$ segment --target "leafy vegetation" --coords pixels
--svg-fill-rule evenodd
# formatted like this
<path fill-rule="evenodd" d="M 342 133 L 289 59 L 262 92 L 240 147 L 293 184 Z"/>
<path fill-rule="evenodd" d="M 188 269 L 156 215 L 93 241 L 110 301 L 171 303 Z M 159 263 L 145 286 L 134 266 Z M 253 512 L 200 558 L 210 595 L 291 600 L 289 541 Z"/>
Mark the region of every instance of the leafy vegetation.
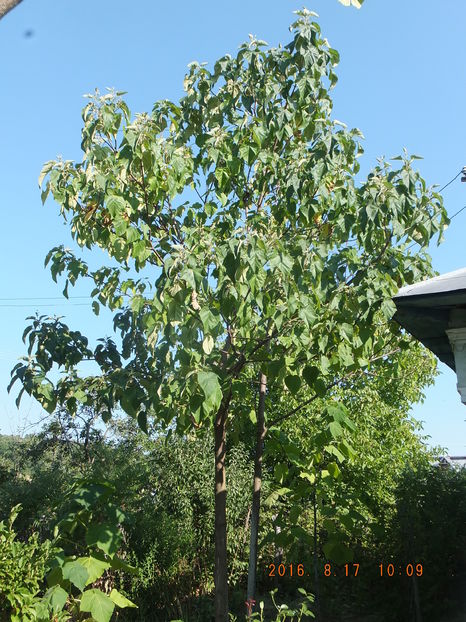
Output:
<path fill-rule="evenodd" d="M 277 613 L 268 593 L 276 588 L 275 603 L 288 602 L 288 612 L 298 612 L 306 602 L 309 611 L 325 620 L 347 620 L 358 610 L 362 615 L 377 614 L 379 620 L 403 620 L 414 602 L 409 577 L 378 578 L 379 563 L 423 563 L 424 575 L 417 580 L 422 614 L 433 619 L 454 619 L 462 604 L 459 598 L 466 571 L 464 526 L 466 477 L 464 472 L 430 466 L 431 457 L 406 412 L 403 416 L 394 408 L 389 415 L 381 400 L 371 399 L 360 417 L 348 397 L 348 416 L 359 424 L 345 433 L 348 444 L 357 447 L 363 438 L 372 449 L 363 458 L 341 461 L 339 477 L 320 477 L 317 499 L 317 584 L 314 575 L 314 484 L 300 477 L 303 457 L 313 454 L 313 436 L 321 426 L 318 406 L 297 420 L 290 419 L 283 437 L 271 437 L 284 443 L 283 449 L 268 448 L 264 456 L 263 491 L 269 501 L 263 504 L 260 534 L 257 613 L 263 620 L 284 619 L 284 607 Z M 1 437 L 0 461 L 5 474 L 0 489 L 0 518 L 7 517 L 12 505 L 32 497 L 38 507 L 29 506 L 29 515 L 16 518 L 17 539 L 26 545 L 32 533 L 41 565 L 27 564 L 29 590 L 39 603 L 49 588 L 44 582 L 46 559 L 50 562 L 56 522 L 64 538 L 53 545 L 62 549 L 60 576 L 70 573 L 78 584 L 83 574 L 73 561 L 94 557 L 102 574 L 86 590 L 100 589 L 107 597 L 115 590 L 138 607 L 121 609 L 119 620 L 206 620 L 212 617 L 213 564 L 214 544 L 211 526 L 214 520 L 211 449 L 213 436 L 169 437 L 152 428 L 147 436 L 132 422 L 119 417 L 104 431 L 89 411 L 78 420 L 57 411 L 39 433 L 20 439 Z M 243 620 L 248 563 L 248 520 L 251 508 L 250 488 L 253 444 L 245 435 L 229 453 L 228 543 L 232 614 Z M 333 562 L 324 554 L 329 542 L 338 543 L 351 552 L 352 562 L 360 564 L 359 577 L 345 578 L 344 565 Z M 404 357 L 416 362 L 420 377 L 431 378 L 433 362 L 417 347 Z M 100 544 L 121 561 L 112 567 L 106 552 L 85 531 L 98 520 L 104 539 Z M 52 469 L 58 484 L 44 500 L 38 492 L 43 490 L 42 476 Z M 88 481 L 99 481 L 104 470 L 109 483 L 98 489 L 82 489 L 83 467 Z M 118 506 L 123 508 L 119 530 L 103 527 Z M 101 490 L 91 513 L 79 503 L 94 490 Z M 288 570 L 284 577 L 269 577 L 271 563 L 283 563 Z M 331 562 L 341 575 L 326 578 L 324 564 Z M 299 590 L 319 594 L 319 603 L 304 600 Z M 93 421 L 90 445 L 86 446 L 85 433 L 87 421 Z M 78 595 L 78 587 L 69 585 L 68 607 Z M 296 574 L 300 563 L 310 577 Z M 285 488 L 290 491 L 274 498 L 275 491 Z M 289 443 L 298 451 L 293 462 Z M 289 577 L 289 564 L 294 564 L 295 576 Z M 14 578 L 14 593 L 18 595 L 19 580 Z M 18 558 L 32 557 L 18 549 Z M 370 424 L 364 421 L 372 412 L 374 419 Z M 103 501 L 111 494 L 113 504 Z M 378 404 L 382 413 L 373 412 Z"/>
<path fill-rule="evenodd" d="M 115 556 L 121 537 L 118 524 L 124 516 L 116 507 L 108 503 L 111 491 L 109 484 L 76 482 L 71 486 L 65 502 L 67 512 L 54 529 L 55 536 L 53 541 L 47 540 L 39 544 L 37 531 L 25 542 L 18 541 L 13 526 L 21 505 L 14 506 L 10 514 L 8 526 L 0 522 L 0 536 L 2 569 L 0 579 L 0 603 L 2 607 L 2 619 L 10 619 L 14 622 L 35 620 L 44 622 L 52 618 L 57 622 L 64 622 L 71 619 L 92 619 L 98 622 L 108 622 L 116 606 L 123 608 L 136 606 L 115 588 L 103 590 L 96 587 L 85 588 L 99 582 L 108 569 L 134 571 L 131 567 Z M 96 502 L 104 503 L 102 508 L 106 521 L 96 520 Z M 75 531 L 82 531 L 83 542 Z M 80 549 L 81 557 L 76 554 L 76 548 Z M 62 541 L 65 548 L 57 546 Z M 44 578 L 49 588 L 45 589 Z M 90 613 L 91 617 L 84 615 Z"/>
<path fill-rule="evenodd" d="M 37 596 L 44 578 L 49 561 L 53 551 L 50 541 L 39 543 L 38 534 L 34 533 L 27 541 L 17 541 L 13 526 L 21 505 L 17 505 L 11 509 L 7 525 L 4 521 L 0 522 L 0 609 L 0 620 L 10 619 L 14 621 L 34 619 L 40 605 L 40 600 Z"/>

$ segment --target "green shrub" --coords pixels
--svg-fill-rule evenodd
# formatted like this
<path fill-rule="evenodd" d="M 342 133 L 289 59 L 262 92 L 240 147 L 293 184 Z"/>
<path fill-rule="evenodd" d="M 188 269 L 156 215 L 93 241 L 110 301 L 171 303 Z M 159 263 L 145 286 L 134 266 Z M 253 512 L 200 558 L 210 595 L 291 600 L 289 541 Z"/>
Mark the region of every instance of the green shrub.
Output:
<path fill-rule="evenodd" d="M 13 524 L 21 509 L 21 505 L 17 505 L 12 508 L 7 525 L 4 521 L 0 521 L 0 620 L 25 621 L 41 619 L 41 613 L 43 609 L 42 600 L 39 596 L 44 584 L 44 578 L 56 549 L 51 541 L 39 542 L 38 533 L 33 533 L 26 542 L 19 541 L 13 528 Z"/>
<path fill-rule="evenodd" d="M 67 513 L 55 527 L 55 540 L 39 542 L 39 534 L 33 533 L 25 543 L 19 540 L 12 526 L 22 506 L 18 505 L 12 509 L 8 523 L 0 522 L 0 622 L 49 622 L 52 616 L 54 622 L 64 622 L 71 619 L 91 619 L 97 622 L 109 622 L 115 608 L 137 607 L 113 586 L 115 571 L 124 570 L 130 572 L 135 570 L 116 555 L 122 540 L 120 525 L 125 515 L 110 501 L 114 490 L 107 482 L 91 482 L 81 481 L 72 487 L 68 496 Z M 57 547 L 63 543 L 64 549 Z"/>

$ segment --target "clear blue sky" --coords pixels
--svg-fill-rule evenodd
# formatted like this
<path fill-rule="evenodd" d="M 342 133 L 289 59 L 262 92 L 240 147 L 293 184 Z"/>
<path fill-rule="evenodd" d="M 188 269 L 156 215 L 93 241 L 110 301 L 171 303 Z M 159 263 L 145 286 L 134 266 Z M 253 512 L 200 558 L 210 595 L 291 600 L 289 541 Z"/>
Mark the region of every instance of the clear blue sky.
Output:
<path fill-rule="evenodd" d="M 288 27 L 294 18 L 292 11 L 300 7 L 295 0 L 236 0 L 234 5 L 211 0 L 166 2 L 135 0 L 131 5 L 120 0 L 40 0 L 25 0 L 0 22 L 0 117 L 2 121 L 0 144 L 1 275 L 0 314 L 0 433 L 11 433 L 40 418 L 42 409 L 26 395 L 19 412 L 6 392 L 11 368 L 25 351 L 21 341 L 26 316 L 37 311 L 64 314 L 69 324 L 94 338 L 111 333 L 110 316 L 93 317 L 88 300 L 78 298 L 49 300 L 62 294 L 42 264 L 49 248 L 60 243 L 71 244 L 69 234 L 52 201 L 42 208 L 36 179 L 43 163 L 61 153 L 65 159 L 80 159 L 81 95 L 107 86 L 128 91 L 127 100 L 133 112 L 149 111 L 157 98 L 179 99 L 187 63 L 193 60 L 212 62 L 227 52 L 234 54 L 239 44 L 251 33 L 273 45 L 290 41 Z M 429 183 L 445 184 L 466 164 L 464 118 L 466 90 L 465 38 L 466 4 L 463 0 L 367 0 L 360 11 L 342 6 L 335 0 L 314 0 L 306 6 L 319 13 L 324 34 L 341 55 L 338 84 L 334 92 L 334 117 L 362 130 L 366 138 L 362 169 L 365 174 L 380 156 L 398 155 L 403 147 L 424 157 L 418 167 Z M 423 421 L 432 443 L 446 446 L 451 453 L 466 453 L 465 427 L 466 409 L 459 401 L 454 373 L 442 365 L 435 386 L 427 391 L 425 403 L 414 408 L 414 415 Z M 443 245 L 432 249 L 434 268 L 442 273 L 466 266 L 464 233 L 466 210 L 453 221 Z M 466 186 L 458 180 L 443 193 L 450 215 L 466 204 Z M 84 297 L 90 291 L 76 288 L 71 295 Z"/>

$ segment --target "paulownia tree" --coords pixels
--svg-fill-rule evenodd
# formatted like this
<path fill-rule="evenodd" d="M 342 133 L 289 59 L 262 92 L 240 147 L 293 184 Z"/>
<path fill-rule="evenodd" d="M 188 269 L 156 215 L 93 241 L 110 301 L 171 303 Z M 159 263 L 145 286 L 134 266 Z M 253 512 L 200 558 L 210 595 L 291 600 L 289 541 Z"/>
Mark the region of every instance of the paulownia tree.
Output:
<path fill-rule="evenodd" d="M 13 370 L 13 377 L 49 411 L 62 404 L 72 411 L 80 404 L 91 404 L 107 421 L 118 407 L 136 419 L 144 430 L 149 416 L 182 433 L 193 427 L 213 426 L 215 441 L 215 605 L 217 622 L 228 620 L 228 582 L 226 546 L 226 434 L 230 426 L 251 413 L 243 398 L 250 377 L 260 374 L 263 393 L 267 390 L 267 380 L 295 394 L 304 380 L 313 392 L 325 391 L 325 374 L 333 378 L 365 365 L 379 346 L 372 336 L 373 315 L 380 310 L 389 318 L 394 309 L 389 300 L 399 286 L 416 280 L 429 269 L 428 255 L 424 252 L 433 234 L 442 231 L 447 219 L 439 195 L 429 190 L 406 156 L 396 171 L 381 161 L 362 184 L 356 185 L 360 133 L 332 120 L 329 91 L 337 81 L 334 69 L 338 56 L 321 34 L 309 11 L 303 9 L 292 26 L 293 38 L 289 46 L 273 48 L 251 37 L 235 57 L 223 56 L 212 68 L 192 62 L 184 83 L 186 94 L 178 104 L 165 100 L 156 103 L 151 114 L 139 114 L 133 119 L 119 92 L 92 96 L 83 111 L 82 162 L 50 161 L 42 170 L 43 201 L 50 191 L 80 248 L 102 248 L 113 261 L 94 270 L 80 256 L 61 246 L 51 250 L 47 258 L 53 276 L 66 275 L 65 293 L 81 277 L 93 283 L 94 312 L 103 304 L 114 313 L 114 327 L 120 339 L 105 338 L 92 350 L 86 337 L 57 318 L 36 317 L 25 332 L 30 356 Z M 83 375 L 80 362 L 91 359 L 101 368 L 96 375 Z M 409 253 L 408 244 L 419 242 L 422 252 Z M 64 371 L 58 381 L 52 381 L 54 366 Z"/>

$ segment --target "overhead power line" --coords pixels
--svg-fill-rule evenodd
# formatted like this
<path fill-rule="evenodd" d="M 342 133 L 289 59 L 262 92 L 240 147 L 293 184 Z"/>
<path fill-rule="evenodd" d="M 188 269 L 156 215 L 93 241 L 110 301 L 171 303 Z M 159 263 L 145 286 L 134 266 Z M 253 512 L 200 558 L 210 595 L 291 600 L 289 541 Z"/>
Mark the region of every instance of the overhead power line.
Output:
<path fill-rule="evenodd" d="M 463 167 L 450 181 L 437 191 L 440 193 L 458 178 L 462 174 L 463 176 L 461 181 L 466 181 L 466 167 Z M 450 222 L 457 216 L 466 208 L 466 204 L 456 212 L 450 217 L 448 218 Z M 409 250 L 419 242 L 414 242 L 409 246 L 408 246 L 406 250 Z"/>
<path fill-rule="evenodd" d="M 454 218 L 465 209 L 466 209 L 466 205 L 465 205 L 454 214 L 450 217 L 450 221 Z"/>
<path fill-rule="evenodd" d="M 68 303 L 64 302 L 63 296 L 56 297 L 52 296 L 48 297 L 33 296 L 29 297 L 0 297 L 0 303 L 6 302 L 4 304 L 0 304 L 0 307 L 19 308 L 23 308 L 55 306 L 88 306 L 88 303 Z M 438 190 L 439 193 L 446 189 L 450 185 L 462 174 L 463 174 L 461 181 L 466 181 L 466 165 L 448 182 Z M 68 300 L 84 299 L 85 300 L 92 300 L 92 296 L 69 296 Z M 451 221 L 463 211 L 466 209 L 466 205 L 465 205 L 452 215 L 449 219 Z M 36 300 L 52 301 L 57 300 L 63 301 L 60 303 L 44 303 L 34 304 Z M 31 301 L 31 304 L 15 304 L 16 301 Z M 414 242 L 406 249 L 408 250 L 418 242 Z"/>
<path fill-rule="evenodd" d="M 460 170 L 455 177 L 454 177 L 446 184 L 441 188 L 440 188 L 438 192 L 441 192 L 452 183 L 463 173 L 464 173 L 464 168 Z"/>
<path fill-rule="evenodd" d="M 90 304 L 86 303 L 55 303 L 37 304 L 33 303 L 27 304 L 0 304 L 0 307 L 6 307 L 13 308 L 11 307 L 20 308 L 27 308 L 48 307 L 67 306 L 65 307 L 76 306 L 86 306 L 90 308 Z"/>
<path fill-rule="evenodd" d="M 0 298 L 0 301 L 20 301 L 25 300 L 23 301 L 32 300 L 32 301 L 39 300 L 63 300 L 63 296 L 57 297 L 41 297 L 37 296 L 37 297 L 32 296 L 30 297 L 12 297 Z M 91 299 L 91 296 L 69 296 L 68 299 Z"/>

